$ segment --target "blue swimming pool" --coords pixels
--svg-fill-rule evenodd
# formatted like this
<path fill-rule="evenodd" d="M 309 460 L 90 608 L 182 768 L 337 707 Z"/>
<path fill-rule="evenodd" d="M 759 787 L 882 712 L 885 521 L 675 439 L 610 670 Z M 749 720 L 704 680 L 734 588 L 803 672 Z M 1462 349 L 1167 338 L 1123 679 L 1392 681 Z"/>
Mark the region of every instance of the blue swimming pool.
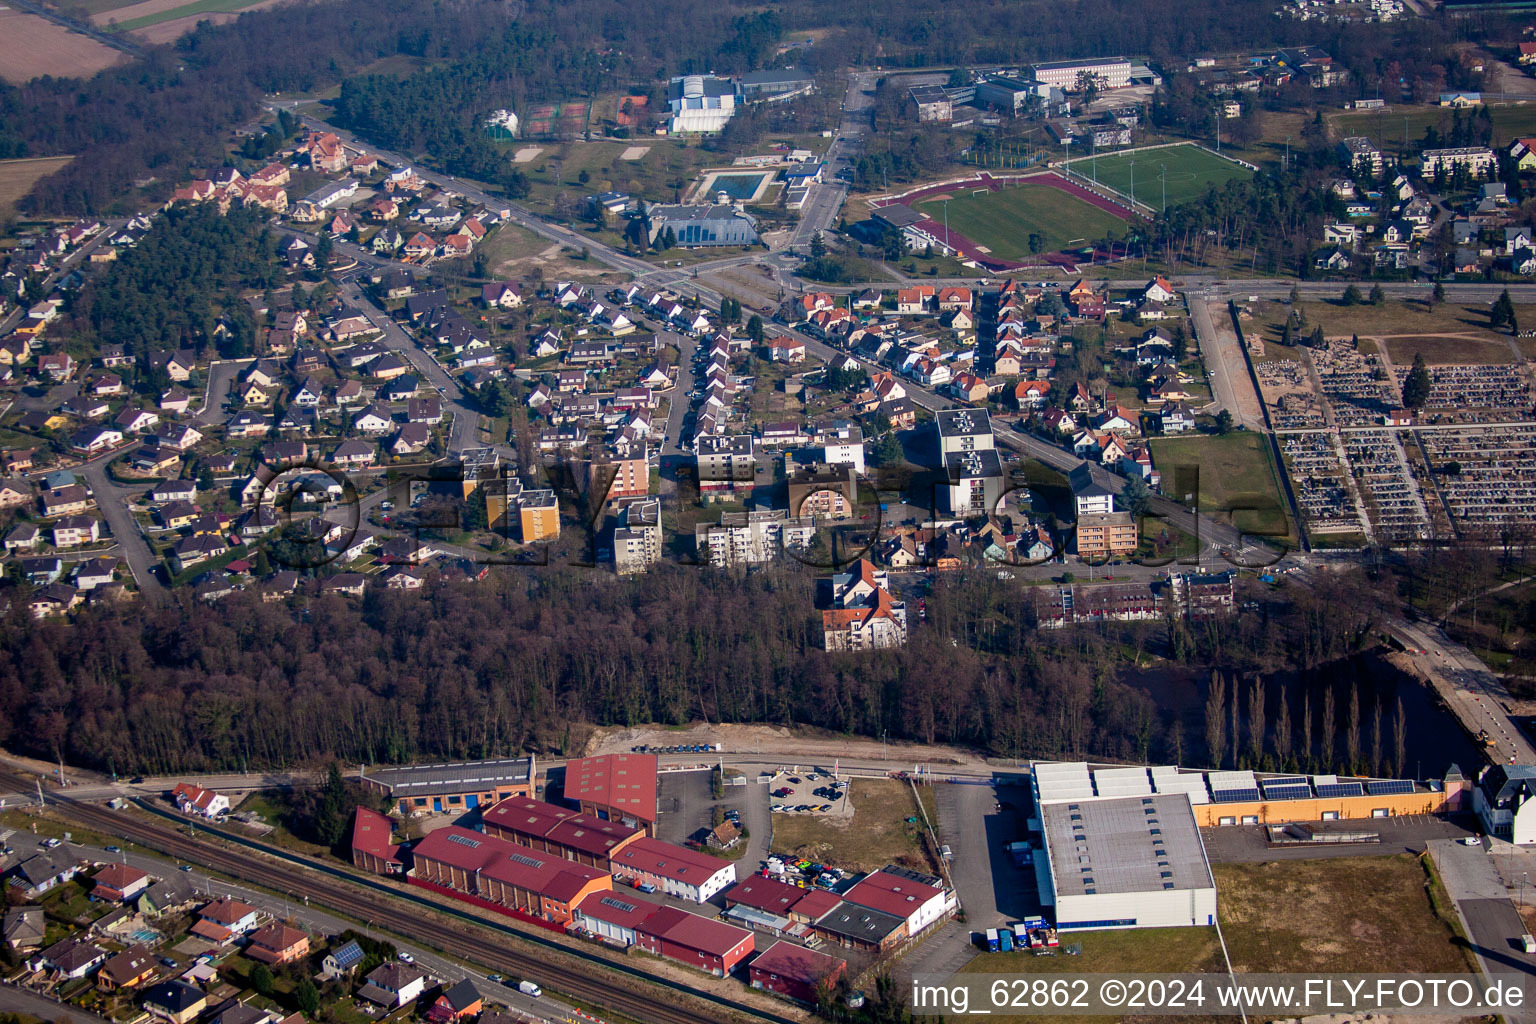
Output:
<path fill-rule="evenodd" d="M 749 200 L 755 195 L 767 175 L 762 173 L 750 173 L 736 174 L 717 174 L 710 185 L 710 193 L 724 192 L 732 200 Z"/>

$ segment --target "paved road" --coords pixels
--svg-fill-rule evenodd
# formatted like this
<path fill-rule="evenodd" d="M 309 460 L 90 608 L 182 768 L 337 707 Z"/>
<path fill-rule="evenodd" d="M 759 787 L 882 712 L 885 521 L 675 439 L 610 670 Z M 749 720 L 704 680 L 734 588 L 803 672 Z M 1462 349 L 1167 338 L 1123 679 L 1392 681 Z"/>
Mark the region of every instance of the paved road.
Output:
<path fill-rule="evenodd" d="M 462 390 L 457 380 L 410 336 L 358 285 L 354 276 L 343 275 L 339 283 L 343 301 L 358 310 L 376 327 L 383 331 L 378 343 L 395 351 L 415 368 L 423 381 L 438 392 L 443 401 L 445 413 L 452 414 L 452 424 L 447 447 L 455 453 L 478 445 L 479 412 L 462 400 Z"/>
<path fill-rule="evenodd" d="M 1430 841 L 1429 851 L 1442 881 L 1455 905 L 1474 952 L 1485 974 L 1536 974 L 1536 957 L 1520 951 L 1517 942 L 1526 929 L 1509 897 L 1509 888 L 1499 876 L 1494 858 L 1487 846 L 1467 847 L 1447 839 Z M 1523 1013 L 1506 1016 L 1508 1020 L 1525 1022 L 1536 1020 L 1536 1010 L 1528 1006 Z"/>
<path fill-rule="evenodd" d="M 1187 297 L 1196 337 L 1201 350 L 1214 398 L 1220 406 L 1230 412 L 1236 422 L 1250 430 L 1263 431 L 1266 425 L 1261 402 L 1249 374 L 1242 343 L 1233 328 L 1226 299 L 1191 292 Z"/>
<path fill-rule="evenodd" d="M 135 442 L 77 467 L 73 470 L 86 481 L 96 500 L 97 506 L 110 528 L 112 533 L 140 591 L 147 593 L 164 589 L 156 570 L 161 560 L 155 556 L 126 503 L 150 489 L 150 485 L 123 485 L 113 480 L 107 471 L 108 464 L 124 454 L 135 450 L 139 445 Z"/>
<path fill-rule="evenodd" d="M 62 1006 L 51 999 L 29 990 L 5 984 L 0 986 L 0 1009 L 30 1016 L 46 1021 L 66 1020 L 88 1024 L 113 1024 L 104 1018 L 81 1010 L 73 1006 Z"/>
<path fill-rule="evenodd" d="M 1437 627 L 1422 623 L 1412 624 L 1400 619 L 1386 619 L 1386 625 L 1407 644 L 1426 653 L 1415 656 L 1416 666 L 1430 677 L 1433 686 L 1472 735 L 1484 730 L 1493 743 L 1488 756 L 1502 763 L 1536 764 L 1536 750 L 1512 720 L 1507 689 L 1479 659 L 1463 646 L 1454 643 Z"/>

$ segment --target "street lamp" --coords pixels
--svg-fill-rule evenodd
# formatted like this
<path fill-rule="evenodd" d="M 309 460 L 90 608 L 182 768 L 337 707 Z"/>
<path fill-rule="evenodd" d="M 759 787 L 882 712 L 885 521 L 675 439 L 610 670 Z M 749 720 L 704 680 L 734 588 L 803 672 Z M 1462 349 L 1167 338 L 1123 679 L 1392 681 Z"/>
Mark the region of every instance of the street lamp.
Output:
<path fill-rule="evenodd" d="M 1134 161 L 1133 159 L 1129 161 L 1130 183 L 1130 197 L 1134 206 L 1135 202 L 1134 185 Z"/>

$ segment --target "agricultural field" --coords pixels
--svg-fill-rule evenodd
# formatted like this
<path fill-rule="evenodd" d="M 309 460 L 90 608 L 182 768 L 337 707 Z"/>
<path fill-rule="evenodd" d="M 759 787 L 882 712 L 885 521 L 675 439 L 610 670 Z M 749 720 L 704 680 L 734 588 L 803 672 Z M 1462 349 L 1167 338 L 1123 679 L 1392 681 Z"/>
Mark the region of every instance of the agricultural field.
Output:
<path fill-rule="evenodd" d="M 72 160 L 72 155 L 0 161 L 0 219 L 13 213 L 16 202 L 30 191 L 33 185 L 40 179 L 61 169 Z"/>
<path fill-rule="evenodd" d="M 1118 236 L 1125 228 L 1125 221 L 1062 190 L 1045 185 L 1025 184 L 995 191 L 958 192 L 948 197 L 948 227 L 1005 260 L 1026 260 L 1030 258 L 1029 237 L 1032 232 L 1043 236 L 1044 252 L 1085 244 L 1111 234 Z M 945 216 L 945 194 L 939 194 L 915 202 L 918 211 L 942 226 Z"/>
<path fill-rule="evenodd" d="M 1154 462 L 1163 475 L 1163 492 L 1182 500 L 1176 467 L 1199 466 L 1198 506 L 1203 511 L 1217 512 L 1233 508 L 1253 509 L 1235 514 L 1235 525 L 1257 535 L 1283 538 L 1291 535 L 1289 520 L 1285 513 L 1267 442 L 1257 433 L 1235 432 L 1222 436 L 1166 437 L 1149 439 Z"/>
<path fill-rule="evenodd" d="M 60 77 L 90 77 L 101 70 L 129 60 L 126 54 L 39 16 L 12 9 L 0 9 L 0 78 L 15 85 L 45 75 Z"/>
<path fill-rule="evenodd" d="M 1410 366 L 1416 355 L 1422 355 L 1427 364 L 1480 364 L 1489 365 L 1508 364 L 1516 361 L 1515 352 L 1507 342 L 1492 338 L 1417 336 L 1384 337 L 1383 341 L 1393 365 Z"/>
<path fill-rule="evenodd" d="M 145 41 L 154 43 L 170 41 L 191 30 L 201 21 L 224 22 L 237 17 L 240 12 L 270 6 L 279 0 L 146 0 L 125 4 L 94 0 L 86 6 L 93 24 L 120 32 L 128 32 Z"/>
<path fill-rule="evenodd" d="M 1224 158 L 1192 144 L 1130 153 L 1120 153 L 1073 160 L 1068 164 L 1076 177 L 1091 179 L 1155 207 L 1161 203 L 1163 179 L 1159 178 L 1166 167 L 1166 200 L 1171 206 L 1203 196 L 1209 184 L 1220 187 L 1230 180 L 1250 178 L 1252 172 Z"/>

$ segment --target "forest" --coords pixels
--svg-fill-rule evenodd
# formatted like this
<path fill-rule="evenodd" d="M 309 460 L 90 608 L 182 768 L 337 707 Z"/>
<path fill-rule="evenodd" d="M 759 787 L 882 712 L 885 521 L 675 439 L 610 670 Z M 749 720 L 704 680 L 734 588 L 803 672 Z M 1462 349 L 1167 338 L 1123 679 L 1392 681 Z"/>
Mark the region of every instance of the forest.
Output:
<path fill-rule="evenodd" d="M 235 207 L 222 217 L 214 204 L 180 205 L 165 211 L 135 247 L 127 250 L 104 273 L 93 275 L 71 305 L 71 332 L 93 352 L 102 344 L 121 344 L 130 355 L 141 358 L 154 350 L 203 347 L 219 338 L 220 353 L 230 358 L 248 355 L 254 350 L 256 325 L 249 306 L 240 296 L 243 290 L 279 288 L 286 280 L 277 252 L 277 244 L 260 209 Z"/>
<path fill-rule="evenodd" d="M 696 719 L 815 726 L 842 733 L 962 744 L 1005 755 L 1189 760 L 1201 748 L 1198 705 L 1188 727 L 1162 711 L 1129 659 L 1157 649 L 1182 670 L 1246 680 L 1261 673 L 1314 671 L 1369 648 L 1372 622 L 1365 581 L 1350 574 L 1230 620 L 1040 631 L 1035 628 L 1030 590 L 990 579 L 938 583 L 927 599 L 928 618 L 904 650 L 832 656 L 821 650 L 811 574 L 781 569 L 738 575 L 663 565 L 642 579 L 618 580 L 569 566 L 537 570 L 499 570 L 477 583 L 438 581 L 419 594 L 373 589 L 358 604 L 330 594 L 264 604 L 256 594 L 233 594 L 213 614 L 188 591 L 92 611 L 73 624 L 33 622 L 23 601 L 12 601 L 0 624 L 0 744 L 20 753 L 96 767 L 145 773 L 483 756 L 522 750 L 563 752 L 575 743 L 580 724 L 684 723 Z"/>
<path fill-rule="evenodd" d="M 189 169 L 219 167 L 231 132 L 257 118 L 262 96 L 314 92 L 344 84 L 339 106 L 346 122 L 389 146 L 431 153 L 443 166 L 517 190 L 520 184 L 477 128 L 476 119 L 498 106 L 588 97 L 600 90 L 624 88 L 648 95 L 671 75 L 705 71 L 728 74 L 793 60 L 820 74 L 852 65 L 908 67 L 956 62 L 1009 64 L 1071 56 L 1142 54 L 1175 71 L 1189 55 L 1305 41 L 1329 48 L 1365 81 L 1381 81 L 1400 72 L 1414 81 L 1455 78 L 1445 44 L 1503 24 L 1494 14 L 1457 19 L 1454 30 L 1431 27 L 1386 32 L 1310 26 L 1272 16 L 1270 0 L 1197 0 L 1172 7 L 1147 1 L 952 0 L 940 10 L 865 1 L 834 6 L 794 0 L 767 11 L 741 1 L 678 0 L 661 17 L 639 18 L 616 0 L 538 0 L 513 6 L 487 0 L 404 0 L 376 10 L 334 0 L 248 12 L 227 25 L 204 24 L 174 44 L 152 48 L 148 57 L 84 80 L 43 78 L 19 86 L 0 84 L 0 158 L 76 154 L 78 159 L 39 183 L 21 209 L 26 214 L 110 213 L 136 184 L 153 199 L 164 198 Z M 815 46 L 774 56 L 788 25 L 825 29 Z M 424 66 L 403 78 L 367 74 L 378 61 L 393 57 L 413 58 Z M 896 150 L 897 165 L 915 157 Z"/>

